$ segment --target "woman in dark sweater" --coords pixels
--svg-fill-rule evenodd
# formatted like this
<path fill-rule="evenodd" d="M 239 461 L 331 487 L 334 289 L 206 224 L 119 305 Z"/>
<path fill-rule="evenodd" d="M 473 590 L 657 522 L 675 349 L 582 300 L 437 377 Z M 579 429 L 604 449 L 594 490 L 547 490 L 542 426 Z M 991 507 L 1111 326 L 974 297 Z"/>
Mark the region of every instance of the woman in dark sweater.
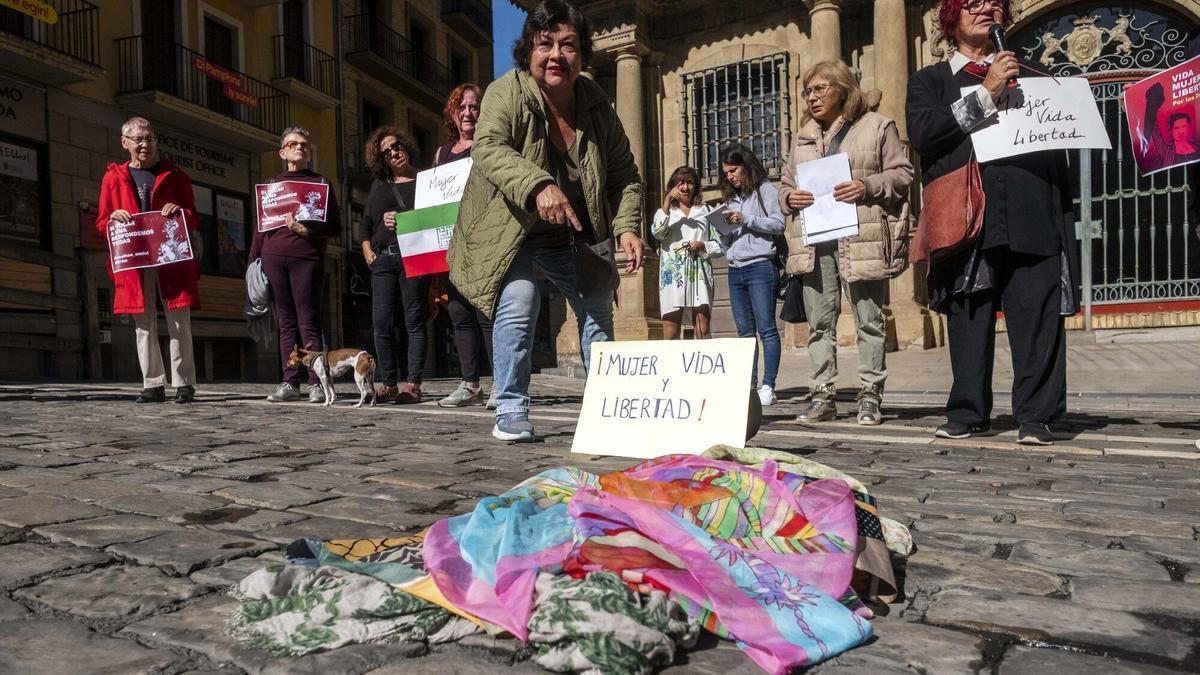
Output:
<path fill-rule="evenodd" d="M 295 181 L 327 184 L 329 188 L 324 221 L 313 219 L 297 220 L 289 214 L 286 226 L 264 232 L 255 231 L 248 257 L 250 261 L 261 258 L 264 272 L 268 280 L 278 323 L 280 352 L 283 371 L 282 383 L 266 400 L 274 402 L 301 400 L 299 387 L 302 378 L 308 381 L 308 401 L 324 402 L 324 394 L 316 374 L 301 366 L 287 366 L 288 357 L 296 343 L 318 350 L 324 348 L 320 319 L 324 256 L 326 239 L 340 232 L 340 216 L 333 187 L 326 178 L 309 169 L 311 158 L 310 132 L 302 128 L 292 127 L 282 133 L 279 154 L 286 164 L 288 170 L 268 182 Z"/>
<path fill-rule="evenodd" d="M 964 438 L 990 430 L 996 311 L 1004 311 L 1014 370 L 1012 405 L 1021 444 L 1046 445 L 1053 443 L 1047 424 L 1062 418 L 1066 407 L 1065 331 L 1063 317 L 1077 311 L 1076 253 L 1070 227 L 1074 221 L 1065 151 L 1044 151 L 995 160 L 980 166 L 985 203 L 983 232 L 967 250 L 929 265 L 928 284 L 930 306 L 948 316 L 948 335 L 954 381 L 947 404 L 947 420 L 934 434 L 944 438 Z M 992 25 L 1010 20 L 1009 0 L 942 0 L 938 20 L 956 52 L 950 59 L 921 70 L 910 80 L 907 98 L 907 126 L 913 148 L 920 154 L 924 185 L 967 165 L 974 157 L 970 132 L 997 115 L 997 104 L 1011 78 L 1033 72 L 1011 52 L 995 52 L 987 33 Z"/>
<path fill-rule="evenodd" d="M 395 212 L 411 211 L 415 202 L 416 169 L 411 162 L 417 152 L 416 143 L 409 134 L 396 127 L 385 126 L 377 129 L 369 136 L 365 148 L 368 166 L 376 178 L 369 192 L 364 216 L 356 231 L 356 237 L 372 275 L 372 321 L 378 368 L 376 399 L 379 403 L 394 402 L 405 404 L 420 403 L 426 348 L 426 329 L 430 278 L 426 276 L 408 278 L 405 274 L 395 232 Z M 407 380 L 402 389 L 398 388 L 398 362 L 394 334 L 398 301 L 403 305 L 407 336 Z"/>
<path fill-rule="evenodd" d="M 484 358 L 490 361 L 492 354 L 492 321 L 472 304 L 447 280 L 448 299 L 447 308 L 454 330 L 454 339 L 462 374 L 462 382 L 454 392 L 439 401 L 440 407 L 462 407 L 483 401 L 481 382 Z M 439 148 L 435 157 L 435 166 L 470 157 L 482 96 L 480 87 L 472 83 L 464 83 L 457 86 L 449 95 L 444 112 L 446 128 L 450 140 Z M 495 409 L 495 389 L 485 404 L 488 409 Z"/>

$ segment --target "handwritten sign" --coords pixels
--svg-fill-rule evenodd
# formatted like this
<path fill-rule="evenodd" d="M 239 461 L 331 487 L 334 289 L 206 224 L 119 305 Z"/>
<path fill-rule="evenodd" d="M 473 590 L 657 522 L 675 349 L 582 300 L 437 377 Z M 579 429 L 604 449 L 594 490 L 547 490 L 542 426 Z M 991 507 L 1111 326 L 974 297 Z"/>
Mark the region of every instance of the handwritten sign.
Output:
<path fill-rule="evenodd" d="M 745 447 L 750 379 L 756 344 L 752 337 L 688 341 L 628 341 L 595 343 L 592 347 L 590 370 L 572 448 L 573 452 L 647 459 L 674 453 L 698 454 L 715 444 Z"/>
<path fill-rule="evenodd" d="M 468 177 L 474 161 L 469 157 L 419 172 L 416 179 L 416 189 L 414 209 L 421 209 L 460 201 Z"/>
<path fill-rule="evenodd" d="M 174 216 L 164 217 L 159 210 L 134 214 L 130 222 L 109 221 L 107 229 L 111 265 L 114 272 L 162 266 L 193 259 L 185 213 L 181 211 Z"/>
<path fill-rule="evenodd" d="M 281 181 L 268 184 L 255 185 L 258 207 L 258 232 L 265 232 L 286 226 L 286 215 L 291 214 L 296 221 L 314 221 L 325 222 L 329 189 L 328 184 L 303 181 Z"/>
<path fill-rule="evenodd" d="M 1200 56 L 1128 86 L 1124 94 L 1128 125 L 1134 157 L 1142 175 L 1149 175 L 1167 169 L 1200 161 L 1200 142 L 1197 138 L 1197 125 L 1200 121 Z"/>
<path fill-rule="evenodd" d="M 1021 77 L 1016 88 L 1008 89 L 997 104 L 1000 110 L 998 117 L 977 128 L 971 135 L 978 160 L 983 162 L 1046 150 L 1087 149 L 1111 149 L 1111 140 L 1094 101 L 1088 81 L 1082 78 Z M 962 89 L 963 95 L 974 92 L 978 87 Z"/>

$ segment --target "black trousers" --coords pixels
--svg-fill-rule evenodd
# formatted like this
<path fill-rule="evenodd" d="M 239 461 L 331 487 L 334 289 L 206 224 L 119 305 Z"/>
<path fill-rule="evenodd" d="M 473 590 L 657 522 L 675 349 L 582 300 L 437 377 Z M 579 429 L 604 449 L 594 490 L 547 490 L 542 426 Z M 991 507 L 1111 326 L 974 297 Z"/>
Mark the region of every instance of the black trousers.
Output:
<path fill-rule="evenodd" d="M 493 348 L 493 325 L 491 320 L 474 306 L 447 280 L 448 300 L 447 309 L 453 328 L 454 339 L 462 373 L 462 379 L 467 382 L 478 383 L 483 373 L 483 363 L 491 363 Z"/>
<path fill-rule="evenodd" d="M 429 276 L 406 278 L 400 254 L 380 253 L 371 267 L 372 279 L 372 323 L 378 369 L 375 380 L 381 384 L 396 385 L 398 372 L 396 341 L 394 336 L 398 304 L 402 305 L 407 337 L 407 359 L 406 382 L 422 383 L 426 356 L 426 326 L 428 319 Z"/>
<path fill-rule="evenodd" d="M 987 249 L 985 256 L 993 271 L 993 286 L 991 290 L 952 300 L 948 308 L 948 336 L 954 382 L 947 403 L 946 417 L 950 421 L 971 425 L 988 424 L 993 406 L 992 389 L 995 342 L 995 314 L 998 309 L 1004 312 L 1012 355 L 1014 377 L 1012 397 L 1013 414 L 1018 423 L 1057 421 L 1066 412 L 1066 344 L 1064 320 L 1061 314 L 1061 261 L 1058 255 L 1045 257 L 1014 253 L 1004 247 Z"/>

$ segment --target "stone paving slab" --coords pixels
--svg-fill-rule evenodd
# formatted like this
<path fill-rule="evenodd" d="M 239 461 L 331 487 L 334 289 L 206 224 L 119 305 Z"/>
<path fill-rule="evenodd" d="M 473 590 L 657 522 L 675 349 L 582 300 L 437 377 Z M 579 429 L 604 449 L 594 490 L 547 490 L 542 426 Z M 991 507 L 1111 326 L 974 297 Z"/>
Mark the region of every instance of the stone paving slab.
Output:
<path fill-rule="evenodd" d="M 95 502 L 107 499 L 132 495 L 146 495 L 159 493 L 154 488 L 107 480 L 100 478 L 87 478 L 66 483 L 56 484 L 31 488 L 49 494 L 56 495 L 83 502 Z"/>
<path fill-rule="evenodd" d="M 7 621 L 0 624 L 0 654 L 25 655 L 19 662 L 0 663 L 0 672 L 27 675 L 62 675 L 66 673 L 87 673 L 91 675 L 119 675 L 129 673 L 157 672 L 175 662 L 177 657 L 168 651 L 147 649 L 131 641 L 110 638 L 96 633 L 81 624 L 58 620 L 38 620 L 34 621 Z"/>
<path fill-rule="evenodd" d="M 1058 675 L 1165 675 L 1181 671 L 1139 663 L 1052 649 L 1038 649 L 1018 645 L 1008 648 L 999 667 L 999 675 L 1043 675 L 1050 673 Z"/>
<path fill-rule="evenodd" d="M 214 491 L 215 495 L 232 501 L 239 504 L 269 509 L 284 510 L 297 506 L 302 506 L 330 499 L 331 495 L 317 491 L 285 484 L 271 483 L 244 483 Z"/>
<path fill-rule="evenodd" d="M 234 559 L 218 566 L 199 569 L 191 574 L 190 578 L 196 583 L 212 588 L 222 589 L 237 585 L 245 578 L 260 568 L 275 564 L 286 564 L 286 559 L 281 551 L 270 551 L 259 556 Z"/>
<path fill-rule="evenodd" d="M 143 516 L 128 514 L 121 514 L 60 524 L 36 527 L 34 531 L 56 543 L 65 543 L 94 548 L 103 548 L 113 544 L 135 542 L 165 533 L 180 530 L 179 526 Z"/>
<path fill-rule="evenodd" d="M 319 517 L 337 518 L 386 527 L 397 532 L 422 528 L 436 522 L 441 517 L 415 513 L 410 506 L 385 500 L 353 497 L 343 497 L 293 509 L 297 512 Z"/>
<path fill-rule="evenodd" d="M 236 558 L 255 555 L 275 548 L 272 544 L 248 538 L 228 535 L 205 530 L 190 529 L 158 535 L 138 542 L 116 544 L 107 548 L 109 552 L 142 565 L 161 567 L 177 575 L 186 575 L 202 567 L 211 566 Z"/>
<path fill-rule="evenodd" d="M 971 673 L 983 670 L 984 662 L 983 653 L 984 641 L 980 638 L 955 631 L 908 622 L 898 618 L 886 617 L 871 621 L 876 635 L 869 649 L 852 650 L 815 669 L 818 674 L 832 670 L 850 669 L 866 673 L 882 672 L 894 666 L 909 672 L 926 673 Z"/>
<path fill-rule="evenodd" d="M 0 546 L 0 590 L 9 589 L 24 585 L 40 577 L 53 573 L 111 562 L 111 558 L 100 552 L 70 547 L 26 542 Z"/>
<path fill-rule="evenodd" d="M 33 494 L 28 496 L 0 500 L 0 524 L 16 527 L 29 527 L 110 515 L 111 511 L 57 496 L 41 494 Z"/>
<path fill-rule="evenodd" d="M 256 533 L 257 538 L 283 545 L 287 545 L 298 539 L 305 538 L 312 538 L 323 540 L 338 538 L 383 537 L 395 534 L 395 528 L 335 518 L 313 517 L 291 523 L 275 527 Z"/>
<path fill-rule="evenodd" d="M 184 493 L 162 493 L 151 495 L 133 495 L 103 500 L 98 504 L 112 510 L 139 514 L 160 518 L 181 519 L 187 514 L 201 512 L 229 505 L 226 500 L 200 495 Z"/>
<path fill-rule="evenodd" d="M 919 551 L 908 559 L 906 570 L 911 590 L 922 589 L 939 590 L 953 588 L 972 588 L 993 591 L 1008 591 L 1029 595 L 1045 596 L 1061 591 L 1064 581 L 1056 574 L 1015 562 L 991 558 L 990 550 L 988 556 L 965 555 L 960 553 L 936 551 Z"/>
<path fill-rule="evenodd" d="M 1163 581 L 1140 581 L 1108 576 L 1077 576 L 1070 581 L 1070 596 L 1072 602 L 1087 606 L 1126 611 L 1138 614 L 1161 616 L 1164 620 L 1184 618 L 1200 622 L 1200 585 Z M 1109 574 L 1117 570 L 1098 570 L 1098 573 Z"/>
<path fill-rule="evenodd" d="M 0 622 L 10 621 L 27 618 L 30 614 L 28 610 L 22 605 L 5 597 L 0 596 Z"/>
<path fill-rule="evenodd" d="M 40 603 L 57 610 L 90 619 L 107 620 L 133 620 L 147 615 L 161 607 L 183 601 L 203 593 L 205 589 L 185 579 L 169 577 L 154 568 L 130 566 L 114 566 L 67 577 L 53 578 L 15 592 L 15 597 Z M 114 593 L 113 589 L 120 589 L 120 593 Z"/>

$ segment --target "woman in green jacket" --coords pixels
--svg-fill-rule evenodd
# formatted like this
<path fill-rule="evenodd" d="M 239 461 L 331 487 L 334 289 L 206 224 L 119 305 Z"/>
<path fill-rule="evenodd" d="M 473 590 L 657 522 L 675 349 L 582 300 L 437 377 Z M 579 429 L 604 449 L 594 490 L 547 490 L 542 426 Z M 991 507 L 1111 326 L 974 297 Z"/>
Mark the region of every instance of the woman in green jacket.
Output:
<path fill-rule="evenodd" d="M 612 339 L 612 305 L 617 273 L 612 257 L 611 238 L 616 237 L 626 257 L 625 271 L 630 274 L 640 268 L 643 245 L 637 233 L 642 219 L 640 180 L 627 138 L 606 94 L 591 79 L 578 77 L 592 55 L 591 33 L 584 15 L 562 0 L 545 0 L 529 14 L 512 52 L 517 67 L 492 84 L 485 92 L 473 148 L 474 165 L 461 201 L 458 222 L 447 254 L 452 283 L 473 305 L 494 318 L 494 368 L 498 415 L 492 435 L 502 440 L 529 441 L 535 436 L 528 417 L 532 343 L 541 300 L 534 279 L 535 268 L 562 292 L 577 316 L 584 364 L 589 365 L 591 343 Z M 602 252 L 600 263 L 587 247 Z"/>

